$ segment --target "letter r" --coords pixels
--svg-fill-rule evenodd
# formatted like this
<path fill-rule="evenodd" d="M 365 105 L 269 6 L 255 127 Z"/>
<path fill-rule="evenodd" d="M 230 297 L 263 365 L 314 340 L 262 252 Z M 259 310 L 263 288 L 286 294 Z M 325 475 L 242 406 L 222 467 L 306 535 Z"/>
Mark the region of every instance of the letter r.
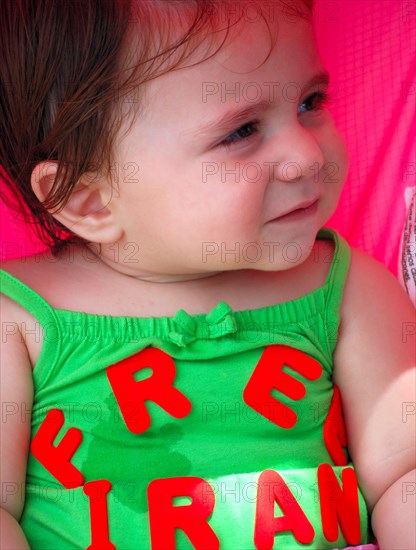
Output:
<path fill-rule="evenodd" d="M 176 418 L 182 418 L 188 415 L 193 405 L 186 396 L 172 385 L 176 375 L 176 369 L 173 359 L 166 353 L 156 348 L 149 347 L 132 356 L 125 359 L 107 368 L 106 373 L 127 427 L 133 433 L 139 434 L 144 432 L 150 427 L 151 419 L 146 407 L 145 401 L 150 400 L 157 404 L 169 414 Z M 141 370 L 149 368 L 153 371 L 150 377 L 140 381 L 135 381 L 134 374 Z M 134 405 L 134 415 L 132 415 L 132 405 Z"/>

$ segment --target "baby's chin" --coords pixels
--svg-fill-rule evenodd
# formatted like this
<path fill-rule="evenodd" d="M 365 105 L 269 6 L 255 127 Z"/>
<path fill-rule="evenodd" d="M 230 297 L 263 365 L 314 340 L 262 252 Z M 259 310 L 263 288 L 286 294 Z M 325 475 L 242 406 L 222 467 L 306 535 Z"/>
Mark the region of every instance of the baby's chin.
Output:
<path fill-rule="evenodd" d="M 278 261 L 259 262 L 246 266 L 245 269 L 259 270 L 265 272 L 281 272 L 290 270 L 303 264 L 307 259 L 310 255 L 311 251 L 307 251 L 309 252 L 293 259 L 285 259 Z"/>
<path fill-rule="evenodd" d="M 312 232 L 307 235 L 299 234 L 290 238 L 272 241 L 267 244 L 267 248 L 261 261 L 257 262 L 256 266 L 251 266 L 255 269 L 259 269 L 263 271 L 286 271 L 294 268 L 302 264 L 308 259 L 312 252 L 315 245 L 316 239 L 319 229 L 314 232 Z"/>
<path fill-rule="evenodd" d="M 313 236 L 307 239 L 280 242 L 265 241 L 262 246 L 258 243 L 251 243 L 250 250 L 249 248 L 241 254 L 240 261 L 235 262 L 231 261 L 222 263 L 221 266 L 217 265 L 214 267 L 226 271 L 253 270 L 268 272 L 288 271 L 304 263 L 310 256 L 313 250 L 315 243 L 315 239 Z"/>

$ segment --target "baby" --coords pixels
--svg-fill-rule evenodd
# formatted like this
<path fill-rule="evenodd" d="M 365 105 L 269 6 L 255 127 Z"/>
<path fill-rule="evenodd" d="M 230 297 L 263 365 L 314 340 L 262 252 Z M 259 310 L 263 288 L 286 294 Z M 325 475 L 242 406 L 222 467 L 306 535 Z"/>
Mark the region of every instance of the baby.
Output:
<path fill-rule="evenodd" d="M 52 251 L 5 263 L 2 273 L 2 475 L 1 548 L 63 549 L 331 549 L 377 542 L 381 549 L 415 549 L 415 404 L 414 309 L 398 283 L 379 263 L 350 247 L 335 231 L 322 228 L 335 209 L 347 171 L 347 151 L 326 106 L 331 82 L 318 54 L 312 22 L 312 1 L 148 0 L 7 0 L 1 1 L 1 164 L 8 203 L 17 203 Z"/>

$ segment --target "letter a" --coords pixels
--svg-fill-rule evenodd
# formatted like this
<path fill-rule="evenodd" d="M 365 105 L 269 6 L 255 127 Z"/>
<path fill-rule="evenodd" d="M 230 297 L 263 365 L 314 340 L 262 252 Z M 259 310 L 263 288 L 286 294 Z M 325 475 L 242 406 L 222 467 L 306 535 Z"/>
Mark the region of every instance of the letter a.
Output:
<path fill-rule="evenodd" d="M 273 547 L 275 534 L 286 531 L 292 531 L 293 535 L 298 542 L 302 544 L 308 544 L 312 542 L 315 534 L 314 529 L 281 476 L 275 470 L 266 470 L 259 477 L 258 485 L 256 515 L 254 537 L 254 543 L 257 550 L 271 550 Z M 279 506 L 285 515 L 279 517 L 274 517 L 275 501 Z"/>

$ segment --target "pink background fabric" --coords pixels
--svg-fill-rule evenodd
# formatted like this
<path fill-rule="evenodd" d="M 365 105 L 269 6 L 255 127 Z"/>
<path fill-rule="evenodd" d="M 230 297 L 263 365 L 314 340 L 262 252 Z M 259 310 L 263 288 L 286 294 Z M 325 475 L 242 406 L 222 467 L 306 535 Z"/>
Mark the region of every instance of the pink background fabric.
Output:
<path fill-rule="evenodd" d="M 397 275 L 399 251 L 406 211 L 404 195 L 406 187 L 415 187 L 416 161 L 415 138 L 416 132 L 415 109 L 416 87 L 415 69 L 416 65 L 416 2 L 401 0 L 341 0 L 335 1 L 319 0 L 315 14 L 316 29 L 321 55 L 325 66 L 332 76 L 334 101 L 329 107 L 333 114 L 337 125 L 346 140 L 350 158 L 349 174 L 336 212 L 327 225 L 335 228 L 354 246 L 364 250 L 387 266 L 392 273 Z"/>
<path fill-rule="evenodd" d="M 328 105 L 347 144 L 350 160 L 349 174 L 336 212 L 327 225 L 335 228 L 354 246 L 362 249 L 386 265 L 393 274 L 397 275 L 399 251 L 406 211 L 404 196 L 405 188 L 415 186 L 416 163 L 415 158 L 415 107 L 416 89 L 415 62 L 416 2 L 404 0 L 317 0 L 314 16 L 319 46 L 324 65 L 331 75 L 330 93 L 333 101 Z M 0 203 L 0 255 L 3 259 L 30 255 L 43 249 L 30 229 L 14 218 L 4 205 Z"/>

